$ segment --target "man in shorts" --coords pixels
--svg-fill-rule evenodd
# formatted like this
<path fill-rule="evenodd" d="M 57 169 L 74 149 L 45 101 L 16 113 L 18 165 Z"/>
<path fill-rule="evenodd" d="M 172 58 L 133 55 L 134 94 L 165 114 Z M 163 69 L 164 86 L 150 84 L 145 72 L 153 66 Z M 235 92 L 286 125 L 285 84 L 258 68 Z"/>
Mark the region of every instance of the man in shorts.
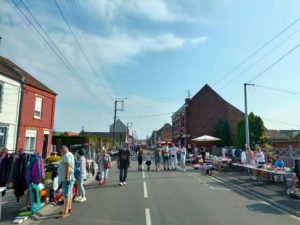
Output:
<path fill-rule="evenodd" d="M 159 172 L 160 170 L 160 163 L 161 159 L 162 149 L 160 145 L 158 145 L 154 152 L 155 160 L 156 171 Z"/>
<path fill-rule="evenodd" d="M 61 213 L 60 218 L 64 218 L 68 216 L 69 216 L 72 211 L 72 196 L 73 198 L 72 192 L 75 181 L 76 180 L 74 176 L 74 169 L 75 163 L 73 154 L 72 154 L 66 146 L 63 146 L 61 150 L 62 158 L 59 164 L 58 171 L 58 176 L 59 180 L 62 184 L 62 188 L 64 199 L 64 209 Z"/>

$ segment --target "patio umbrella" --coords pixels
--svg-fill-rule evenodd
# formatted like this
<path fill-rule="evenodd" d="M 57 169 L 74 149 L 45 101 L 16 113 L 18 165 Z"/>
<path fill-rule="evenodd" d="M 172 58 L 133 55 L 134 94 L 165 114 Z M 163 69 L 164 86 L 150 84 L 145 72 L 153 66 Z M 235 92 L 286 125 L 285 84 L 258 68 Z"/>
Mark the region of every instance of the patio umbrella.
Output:
<path fill-rule="evenodd" d="M 192 139 L 192 141 L 205 142 L 214 141 L 218 141 L 222 139 L 214 137 L 213 136 L 205 135 L 203 136 L 202 136 Z"/>

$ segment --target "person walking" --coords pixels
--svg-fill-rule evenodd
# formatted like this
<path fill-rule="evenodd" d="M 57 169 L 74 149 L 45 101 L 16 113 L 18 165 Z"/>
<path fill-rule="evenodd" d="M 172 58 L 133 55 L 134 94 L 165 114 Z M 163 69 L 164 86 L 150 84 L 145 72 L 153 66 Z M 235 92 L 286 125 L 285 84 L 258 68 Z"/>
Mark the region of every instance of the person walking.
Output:
<path fill-rule="evenodd" d="M 107 182 L 108 174 L 109 170 L 111 167 L 111 158 L 109 154 L 107 152 L 104 146 L 103 148 L 100 153 L 100 154 L 97 155 L 97 159 L 98 169 L 100 173 L 100 180 L 99 184 L 102 185 L 106 184 Z"/>
<path fill-rule="evenodd" d="M 163 158 L 164 170 L 169 170 L 169 160 L 170 152 L 169 147 L 167 143 L 168 142 L 166 142 L 162 152 Z"/>
<path fill-rule="evenodd" d="M 156 148 L 154 152 L 155 160 L 156 171 L 159 172 L 160 170 L 160 166 L 161 156 L 162 150 L 160 145 L 159 144 L 157 148 Z"/>
<path fill-rule="evenodd" d="M 127 145 L 125 148 L 121 148 L 119 152 L 119 155 L 117 164 L 119 169 L 120 169 L 119 178 L 120 183 L 118 184 L 121 186 L 126 185 L 126 180 L 127 176 L 128 168 L 130 168 L 131 159 L 130 155 L 130 151 Z"/>
<path fill-rule="evenodd" d="M 139 146 L 137 151 L 138 161 L 138 170 L 141 171 L 142 171 L 142 167 L 143 159 L 144 151 L 143 146 Z"/>
<path fill-rule="evenodd" d="M 181 167 L 183 172 L 186 172 L 186 161 L 187 149 L 183 146 L 182 148 L 181 146 L 180 153 L 180 157 Z"/>
<path fill-rule="evenodd" d="M 62 158 L 60 162 L 59 163 L 58 172 L 58 176 L 59 182 L 63 183 L 62 184 L 62 188 L 64 199 L 64 208 L 62 212 L 61 213 L 60 218 L 64 218 L 68 216 L 69 216 L 72 211 L 72 190 L 75 182 L 74 171 L 75 162 L 73 154 L 72 154 L 66 146 L 62 146 L 61 150 Z"/>
<path fill-rule="evenodd" d="M 204 146 L 202 146 L 201 149 L 201 154 L 203 162 L 204 164 L 205 160 L 206 150 Z"/>
<path fill-rule="evenodd" d="M 150 167 L 152 163 L 151 160 L 152 157 L 150 152 L 149 150 L 146 154 L 146 159 L 147 171 L 150 171 Z"/>
<path fill-rule="evenodd" d="M 174 142 L 170 150 L 171 158 L 171 160 L 172 170 L 176 170 L 177 168 L 177 156 L 178 148 L 175 146 Z"/>
<path fill-rule="evenodd" d="M 86 201 L 86 197 L 85 193 L 86 193 L 83 185 L 84 181 L 85 180 L 87 175 L 86 170 L 86 161 L 83 150 L 80 150 L 77 152 L 75 165 L 77 164 L 79 166 L 75 166 L 75 175 L 77 176 L 75 176 L 77 183 L 77 194 L 74 200 L 79 202 L 83 202 Z M 77 172 L 77 167 L 80 170 L 78 171 Z M 77 174 L 78 172 L 78 175 L 76 175 Z"/>

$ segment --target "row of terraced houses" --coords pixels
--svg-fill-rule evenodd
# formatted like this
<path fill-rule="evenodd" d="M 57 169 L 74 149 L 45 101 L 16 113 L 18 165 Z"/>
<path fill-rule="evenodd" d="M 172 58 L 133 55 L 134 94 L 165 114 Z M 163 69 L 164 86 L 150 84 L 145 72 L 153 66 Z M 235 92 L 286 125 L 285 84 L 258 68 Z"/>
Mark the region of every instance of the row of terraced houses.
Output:
<path fill-rule="evenodd" d="M 54 124 L 54 118 L 56 98 L 57 94 L 52 90 L 43 84 L 27 72 L 8 59 L 0 56 L 0 147 L 6 147 L 10 152 L 23 151 L 36 151 L 43 156 L 43 158 L 50 154 L 51 150 L 52 133 Z"/>

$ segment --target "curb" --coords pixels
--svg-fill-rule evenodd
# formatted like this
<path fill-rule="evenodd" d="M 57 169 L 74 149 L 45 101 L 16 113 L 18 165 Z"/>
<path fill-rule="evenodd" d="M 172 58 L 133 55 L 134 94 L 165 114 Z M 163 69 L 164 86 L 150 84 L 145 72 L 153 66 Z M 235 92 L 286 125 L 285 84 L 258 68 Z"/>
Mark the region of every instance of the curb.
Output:
<path fill-rule="evenodd" d="M 286 213 L 287 213 L 291 214 L 300 218 L 300 212 L 295 210 L 291 208 L 281 204 L 271 199 L 270 199 L 263 195 L 256 192 L 250 188 L 244 188 L 231 182 L 217 176 L 213 175 L 211 176 L 225 184 L 226 186 L 234 189 L 239 192 L 243 192 L 242 193 L 255 198 L 259 200 L 262 200 L 268 203 L 274 207 L 278 208 Z"/>

